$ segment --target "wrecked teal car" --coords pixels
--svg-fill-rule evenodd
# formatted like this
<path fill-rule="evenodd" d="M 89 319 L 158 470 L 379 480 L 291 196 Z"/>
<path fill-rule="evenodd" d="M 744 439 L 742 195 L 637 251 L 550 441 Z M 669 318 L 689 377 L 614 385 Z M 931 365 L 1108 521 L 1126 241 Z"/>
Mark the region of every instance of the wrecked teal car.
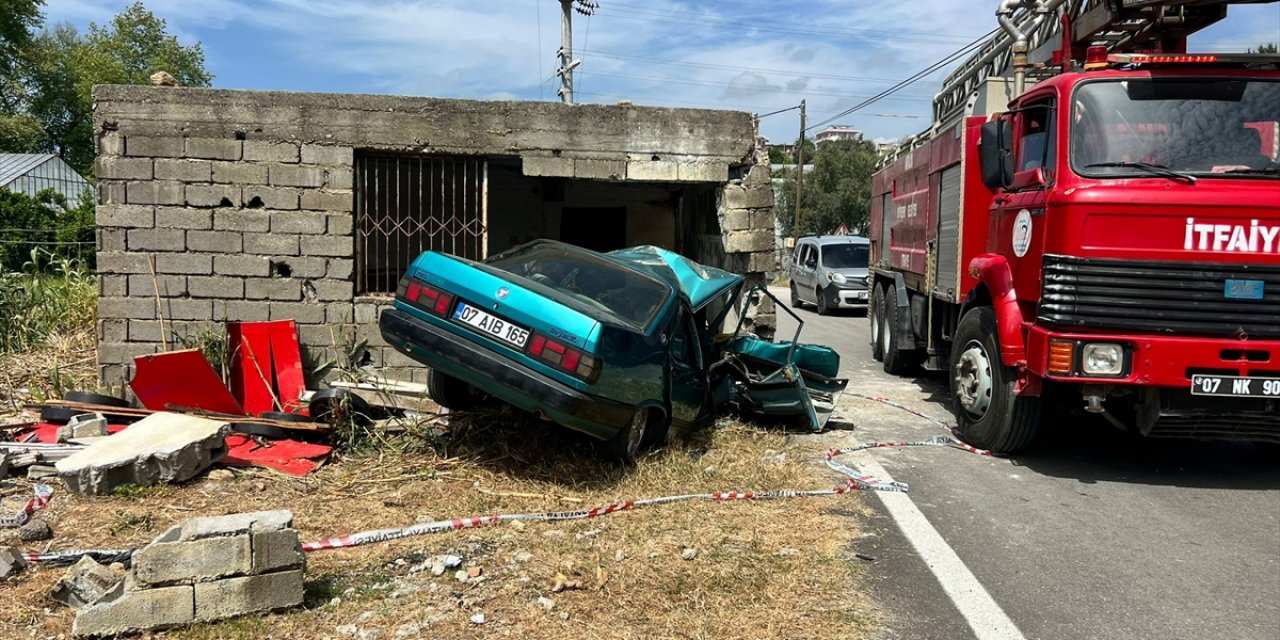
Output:
<path fill-rule="evenodd" d="M 380 318 L 381 335 L 398 350 L 429 367 L 428 392 L 440 404 L 454 410 L 470 410 L 493 398 L 599 439 L 613 456 L 631 461 L 643 447 L 708 424 L 724 405 L 735 405 L 744 411 L 801 419 L 809 428 L 820 429 L 845 383 L 835 378 L 839 357 L 827 347 L 770 342 L 753 337 L 718 334 L 730 313 L 741 312 L 738 301 L 759 302 L 762 289 L 743 297 L 744 277 L 693 262 L 669 251 L 647 245 L 602 254 L 556 241 L 538 240 L 477 262 L 429 250 L 415 259 L 400 282 L 393 307 L 384 310 Z"/>

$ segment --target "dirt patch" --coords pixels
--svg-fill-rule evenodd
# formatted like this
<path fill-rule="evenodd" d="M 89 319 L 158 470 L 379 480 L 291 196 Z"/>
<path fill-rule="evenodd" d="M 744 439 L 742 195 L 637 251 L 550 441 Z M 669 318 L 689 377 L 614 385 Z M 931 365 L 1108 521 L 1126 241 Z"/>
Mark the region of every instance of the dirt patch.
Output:
<path fill-rule="evenodd" d="M 861 494 L 752 503 L 688 502 L 645 508 L 588 521 L 506 524 L 309 554 L 306 606 L 301 610 L 192 627 L 161 635 L 174 638 L 367 637 L 376 630 L 382 638 L 484 636 L 652 638 L 675 637 L 863 638 L 876 626 L 877 611 L 855 585 L 857 568 L 842 550 L 852 535 L 848 518 L 835 514 L 861 509 Z M 50 549 L 135 547 L 169 526 L 194 516 L 279 508 L 291 508 L 304 541 L 311 541 L 360 530 L 403 526 L 422 521 L 486 514 L 573 510 L 624 499 L 716 491 L 819 487 L 809 456 L 787 445 L 784 434 L 726 421 L 693 439 L 647 455 L 635 468 L 604 463 L 587 439 L 543 423 L 504 413 L 454 421 L 456 435 L 446 443 L 449 455 L 369 452 L 344 456 L 302 480 L 259 471 L 236 471 L 232 479 L 214 480 L 204 476 L 184 485 L 137 489 L 102 498 L 78 497 L 61 490 L 43 516 L 57 532 Z M 46 595 L 62 569 L 40 567 L 4 584 L 0 601 L 0 637 L 67 634 L 74 612 L 53 605 Z M 462 565 L 434 575 L 432 560 L 447 553 L 462 557 Z M 13 481 L 3 492 L 8 496 L 30 491 L 27 481 Z M 18 544 L 14 532 L 3 532 L 0 544 Z"/>

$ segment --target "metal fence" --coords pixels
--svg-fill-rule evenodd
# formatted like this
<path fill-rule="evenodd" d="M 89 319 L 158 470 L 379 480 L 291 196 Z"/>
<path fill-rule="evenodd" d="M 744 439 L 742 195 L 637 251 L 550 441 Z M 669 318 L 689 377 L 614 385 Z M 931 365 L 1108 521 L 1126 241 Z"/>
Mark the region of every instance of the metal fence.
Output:
<path fill-rule="evenodd" d="M 355 193 L 356 288 L 358 293 L 392 293 L 409 263 L 422 251 L 433 250 L 477 260 L 487 255 L 487 195 L 488 163 L 483 159 L 449 156 L 418 156 L 364 153 L 357 156 L 355 164 Z"/>

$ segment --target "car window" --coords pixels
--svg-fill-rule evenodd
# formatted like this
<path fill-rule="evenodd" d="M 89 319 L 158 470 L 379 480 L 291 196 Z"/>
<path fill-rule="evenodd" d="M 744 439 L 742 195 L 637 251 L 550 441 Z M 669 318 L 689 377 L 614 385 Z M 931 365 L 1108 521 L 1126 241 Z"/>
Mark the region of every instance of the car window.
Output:
<path fill-rule="evenodd" d="M 804 253 L 804 265 L 810 268 L 815 267 L 817 263 L 817 258 L 814 245 L 806 245 Z"/>
<path fill-rule="evenodd" d="M 700 348 L 692 322 L 692 319 L 687 310 L 682 308 L 681 312 L 672 327 L 669 348 L 672 357 L 676 362 L 688 366 L 701 367 L 701 361 Z"/>
<path fill-rule="evenodd" d="M 835 244 L 822 247 L 822 263 L 825 267 L 838 269 L 849 268 L 866 268 L 869 263 L 869 244 L 853 244 Z"/>
<path fill-rule="evenodd" d="M 531 284 L 531 288 L 581 309 L 585 308 L 604 313 L 638 328 L 646 327 L 670 294 L 670 287 L 649 276 L 627 268 L 586 250 L 570 245 L 534 242 L 486 259 L 485 264 L 519 277 Z"/>

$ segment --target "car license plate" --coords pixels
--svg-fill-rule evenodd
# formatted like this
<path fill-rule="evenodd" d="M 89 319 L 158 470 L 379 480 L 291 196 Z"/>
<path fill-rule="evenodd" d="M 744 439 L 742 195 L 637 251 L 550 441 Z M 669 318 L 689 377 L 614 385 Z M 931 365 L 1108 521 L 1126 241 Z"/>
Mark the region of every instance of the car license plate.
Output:
<path fill-rule="evenodd" d="M 529 331 L 513 323 L 496 317 L 472 305 L 460 302 L 453 313 L 452 318 L 515 347 L 523 348 L 529 337 Z"/>
<path fill-rule="evenodd" d="M 1268 378 L 1206 375 L 1193 375 L 1191 390 L 1192 395 L 1240 397 L 1271 397 L 1280 398 L 1280 378 Z"/>

